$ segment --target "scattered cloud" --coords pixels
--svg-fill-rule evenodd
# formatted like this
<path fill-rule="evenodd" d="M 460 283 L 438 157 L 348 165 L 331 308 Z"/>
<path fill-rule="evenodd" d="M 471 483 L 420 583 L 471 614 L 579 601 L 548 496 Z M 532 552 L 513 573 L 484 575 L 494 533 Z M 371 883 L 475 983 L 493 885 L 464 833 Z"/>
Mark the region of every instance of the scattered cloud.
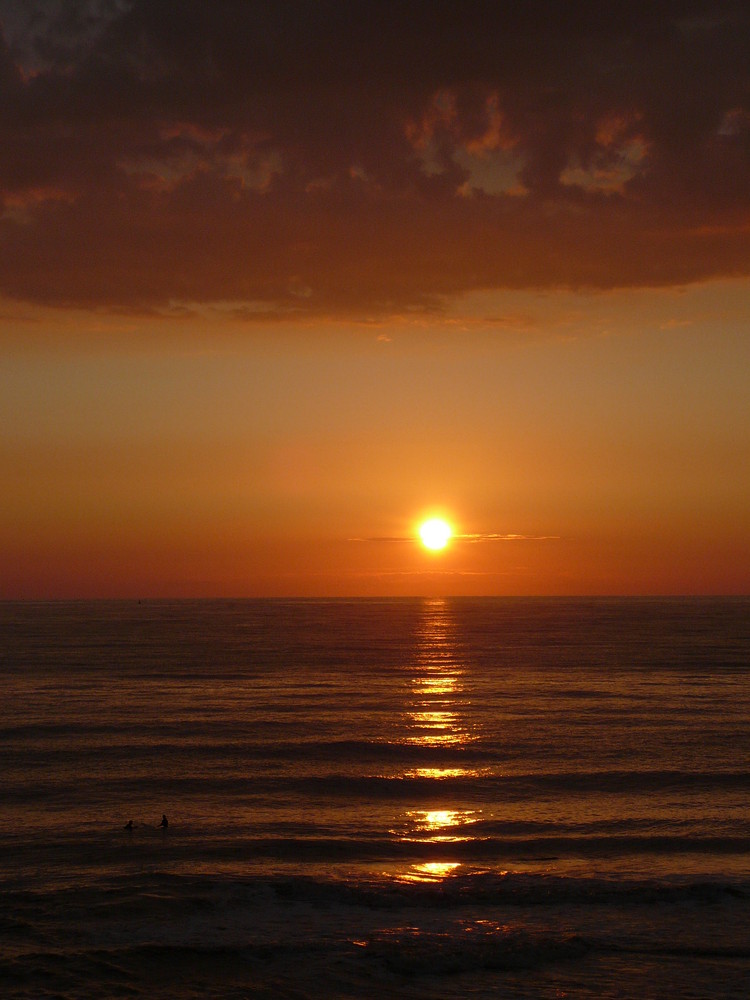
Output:
<path fill-rule="evenodd" d="M 480 542 L 494 542 L 498 541 L 503 542 L 536 541 L 559 540 L 560 536 L 554 535 L 530 535 L 515 533 L 478 533 L 474 534 L 467 534 L 454 536 L 457 541 Z"/>
<path fill-rule="evenodd" d="M 178 5 L 138 0 L 0 0 L 0 80 L 4 108 L 0 125 L 0 295 L 50 305 L 158 312 L 173 303 L 237 302 L 249 320 L 436 315 L 456 296 L 489 289 L 669 286 L 750 273 L 750 12 L 737 0 L 696 0 L 688 5 L 637 1 L 626 6 L 532 0 L 524 4 L 384 4 L 363 0 L 340 4 L 187 1 Z"/>

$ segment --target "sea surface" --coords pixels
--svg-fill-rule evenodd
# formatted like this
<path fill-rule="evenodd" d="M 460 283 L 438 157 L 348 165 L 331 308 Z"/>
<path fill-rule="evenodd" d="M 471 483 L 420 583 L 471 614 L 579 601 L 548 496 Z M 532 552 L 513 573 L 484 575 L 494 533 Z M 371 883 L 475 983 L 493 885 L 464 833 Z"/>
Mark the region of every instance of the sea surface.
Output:
<path fill-rule="evenodd" d="M 750 997 L 750 598 L 727 599 L 470 599 L 25 602 L 0 604 L 0 995 L 9 998 L 419 998 L 738 998 Z"/>

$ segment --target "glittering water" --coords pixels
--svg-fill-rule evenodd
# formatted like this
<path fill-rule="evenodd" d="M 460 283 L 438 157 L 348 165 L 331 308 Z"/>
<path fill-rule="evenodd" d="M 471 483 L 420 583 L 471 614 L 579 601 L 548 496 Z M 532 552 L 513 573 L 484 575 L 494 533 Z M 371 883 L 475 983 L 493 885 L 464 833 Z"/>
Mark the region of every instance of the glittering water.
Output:
<path fill-rule="evenodd" d="M 0 977 L 10 997 L 402 996 L 407 997 L 747 997 L 750 984 L 750 600 L 417 599 L 413 600 L 29 603 L 0 605 L 2 648 L 0 864 Z"/>

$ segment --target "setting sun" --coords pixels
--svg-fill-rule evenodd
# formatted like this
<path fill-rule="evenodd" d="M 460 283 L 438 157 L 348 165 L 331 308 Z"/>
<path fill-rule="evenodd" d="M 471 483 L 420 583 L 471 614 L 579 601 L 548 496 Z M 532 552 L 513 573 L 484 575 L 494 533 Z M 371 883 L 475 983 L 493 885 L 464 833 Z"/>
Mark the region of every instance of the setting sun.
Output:
<path fill-rule="evenodd" d="M 424 546 L 432 550 L 439 550 L 444 548 L 452 535 L 452 530 L 448 523 L 442 519 L 438 518 L 432 518 L 420 524 L 419 531 L 419 535 Z"/>

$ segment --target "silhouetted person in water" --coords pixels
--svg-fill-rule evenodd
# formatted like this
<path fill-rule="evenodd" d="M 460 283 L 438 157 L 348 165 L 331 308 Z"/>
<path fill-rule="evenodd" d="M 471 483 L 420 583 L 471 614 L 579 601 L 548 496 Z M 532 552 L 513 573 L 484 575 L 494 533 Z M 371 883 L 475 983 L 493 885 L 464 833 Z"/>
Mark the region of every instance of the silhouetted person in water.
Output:
<path fill-rule="evenodd" d="M 124 829 L 128 831 L 132 831 L 133 829 L 133 823 L 132 819 L 125 824 Z"/>
<path fill-rule="evenodd" d="M 162 814 L 162 819 L 159 825 L 160 828 L 166 829 L 168 826 L 168 822 L 167 818 L 165 814 Z"/>

